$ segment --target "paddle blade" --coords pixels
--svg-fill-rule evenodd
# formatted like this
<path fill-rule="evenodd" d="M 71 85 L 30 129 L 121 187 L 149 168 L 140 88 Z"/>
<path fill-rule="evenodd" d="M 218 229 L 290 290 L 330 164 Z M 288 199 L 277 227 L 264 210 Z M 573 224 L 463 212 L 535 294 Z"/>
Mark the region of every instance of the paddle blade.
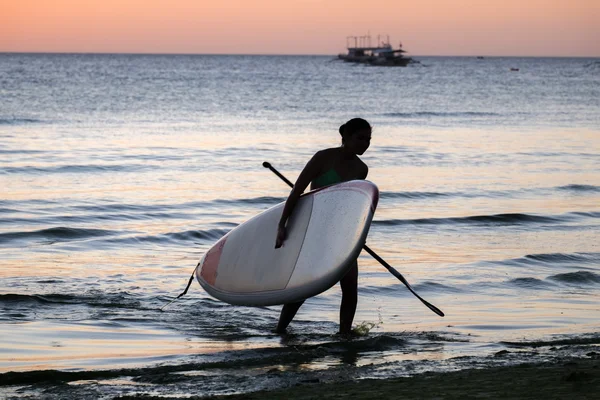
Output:
<path fill-rule="evenodd" d="M 400 280 L 420 301 L 435 313 L 443 318 L 446 315 L 442 311 L 435 306 L 425 300 L 418 295 L 411 286 L 408 282 L 397 270 L 390 266 L 386 266 L 390 273 Z"/>
<path fill-rule="evenodd" d="M 441 310 L 436 307 L 419 296 L 414 290 L 408 282 L 402 275 L 402 274 L 395 269 L 379 256 L 365 244 L 362 248 L 366 251 L 372 256 L 391 273 L 405 285 L 413 295 L 415 295 L 422 303 L 439 316 L 444 317 L 445 315 Z"/>

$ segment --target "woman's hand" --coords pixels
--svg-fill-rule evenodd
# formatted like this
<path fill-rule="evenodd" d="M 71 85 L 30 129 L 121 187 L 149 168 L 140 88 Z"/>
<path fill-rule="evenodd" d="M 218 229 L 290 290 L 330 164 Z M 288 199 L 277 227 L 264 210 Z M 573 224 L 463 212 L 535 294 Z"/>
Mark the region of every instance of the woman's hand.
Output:
<path fill-rule="evenodd" d="M 285 240 L 287 236 L 287 234 L 285 226 L 280 226 L 278 227 L 278 231 L 277 233 L 275 247 L 276 249 L 282 247 L 283 243 Z"/>

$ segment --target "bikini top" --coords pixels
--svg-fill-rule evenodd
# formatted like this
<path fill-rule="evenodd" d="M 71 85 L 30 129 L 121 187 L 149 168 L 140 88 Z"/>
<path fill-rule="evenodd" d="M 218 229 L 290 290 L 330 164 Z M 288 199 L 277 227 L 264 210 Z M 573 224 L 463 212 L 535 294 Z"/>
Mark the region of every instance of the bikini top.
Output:
<path fill-rule="evenodd" d="M 314 189 L 342 182 L 343 181 L 335 169 L 332 168 L 313 180 L 312 185 Z"/>

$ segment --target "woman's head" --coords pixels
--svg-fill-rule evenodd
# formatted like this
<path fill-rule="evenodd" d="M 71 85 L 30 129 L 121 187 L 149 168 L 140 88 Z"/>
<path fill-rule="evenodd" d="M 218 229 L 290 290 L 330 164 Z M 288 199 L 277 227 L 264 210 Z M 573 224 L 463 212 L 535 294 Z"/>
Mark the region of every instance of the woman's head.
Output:
<path fill-rule="evenodd" d="M 339 132 L 342 137 L 342 146 L 356 154 L 361 155 L 367 150 L 370 144 L 372 128 L 368 122 L 361 118 L 355 118 L 348 121 L 339 128 Z"/>

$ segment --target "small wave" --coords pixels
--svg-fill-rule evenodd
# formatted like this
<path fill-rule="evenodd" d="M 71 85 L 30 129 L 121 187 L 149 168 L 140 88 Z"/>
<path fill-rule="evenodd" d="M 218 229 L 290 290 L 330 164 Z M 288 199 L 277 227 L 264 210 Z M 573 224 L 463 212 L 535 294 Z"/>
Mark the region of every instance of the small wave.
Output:
<path fill-rule="evenodd" d="M 579 217 L 590 218 L 600 218 L 600 212 L 575 212 L 571 214 Z"/>
<path fill-rule="evenodd" d="M 238 204 L 259 205 L 263 204 L 268 205 L 273 205 L 278 204 L 286 200 L 284 198 L 280 197 L 264 196 L 254 198 L 223 200 L 221 199 L 212 201 L 215 204 Z"/>
<path fill-rule="evenodd" d="M 112 293 L 97 293 L 91 292 L 87 294 L 63 294 L 57 293 L 24 295 L 26 294 L 4 294 L 0 295 L 0 304 L 4 304 L 8 303 L 13 304 L 29 304 L 33 303 L 51 305 L 70 304 L 80 304 L 97 307 L 120 308 L 130 308 L 141 309 L 139 299 L 126 292 Z"/>
<path fill-rule="evenodd" d="M 558 263 L 562 264 L 567 263 L 587 263 L 600 262 L 600 253 L 550 253 L 546 254 L 534 254 L 525 256 L 523 259 L 516 259 L 519 260 L 531 261 L 535 263 L 541 262 L 544 263 Z"/>
<path fill-rule="evenodd" d="M 549 275 L 548 279 L 559 282 L 563 283 L 572 284 L 595 284 L 600 283 L 600 275 L 592 272 L 586 271 L 578 271 L 576 272 L 559 274 L 550 276 Z"/>
<path fill-rule="evenodd" d="M 220 238 L 230 231 L 229 230 L 223 229 L 216 229 L 202 230 L 199 231 L 193 230 L 182 232 L 178 232 L 166 234 L 165 236 L 174 241 L 194 241 L 199 239 L 204 240 L 208 239 L 211 240 L 216 240 Z"/>
<path fill-rule="evenodd" d="M 379 198 L 386 199 L 393 199 L 397 198 L 412 199 L 424 199 L 446 197 L 450 197 L 460 195 L 460 194 L 449 193 L 435 192 L 421 192 L 415 191 L 417 192 L 382 192 Z"/>
<path fill-rule="evenodd" d="M 390 117 L 408 118 L 435 117 L 449 118 L 450 117 L 480 117 L 501 116 L 497 113 L 487 112 L 439 112 L 422 111 L 418 112 L 400 112 L 384 113 L 383 116 Z"/>
<path fill-rule="evenodd" d="M 414 288 L 420 292 L 425 292 L 429 291 L 439 293 L 460 293 L 463 291 L 455 287 L 450 286 L 441 284 L 436 282 L 426 281 L 421 283 L 414 285 L 413 284 Z"/>
<path fill-rule="evenodd" d="M 531 223 L 555 223 L 564 222 L 570 220 L 568 215 L 558 217 L 552 216 L 546 216 L 518 213 L 505 213 L 507 214 L 488 215 L 461 217 L 439 218 L 403 219 L 375 220 L 372 224 L 381 226 L 422 225 L 464 224 L 471 225 L 519 225 Z"/>
<path fill-rule="evenodd" d="M 433 342 L 453 342 L 453 343 L 457 342 L 468 343 L 470 340 L 466 337 L 462 336 L 458 333 L 444 332 L 429 332 L 425 331 L 423 332 L 419 332 L 415 334 L 416 338 Z"/>
<path fill-rule="evenodd" d="M 388 145 L 382 146 L 375 146 L 377 154 L 386 153 L 399 154 L 397 153 L 410 154 L 421 154 L 426 153 L 427 149 L 423 147 L 407 146 L 401 146 L 403 145 L 395 146 Z"/>
<path fill-rule="evenodd" d="M 33 295 L 11 294 L 2 294 L 0 297 L 0 304 L 3 303 L 33 303 L 42 302 L 39 296 Z"/>
<path fill-rule="evenodd" d="M 600 186 L 591 185 L 579 184 L 569 184 L 571 185 L 566 185 L 557 187 L 556 189 L 559 190 L 574 192 L 600 192 Z"/>
<path fill-rule="evenodd" d="M 585 68 L 600 68 L 600 61 L 593 61 L 584 65 Z"/>
<path fill-rule="evenodd" d="M 106 241 L 110 243 L 121 242 L 138 242 L 161 243 L 168 242 L 181 243 L 190 242 L 195 243 L 198 241 L 216 241 L 230 231 L 227 229 L 213 228 L 215 229 L 201 230 L 192 230 L 180 232 L 174 232 L 157 235 L 147 236 L 136 236 L 124 238 L 115 238 Z"/>
<path fill-rule="evenodd" d="M 580 337 L 568 338 L 552 340 L 544 341 L 535 341 L 513 342 L 509 341 L 499 342 L 505 345 L 513 347 L 540 347 L 563 346 L 572 346 L 596 344 L 600 344 L 600 336 L 594 336 L 587 337 L 586 336 Z"/>
<path fill-rule="evenodd" d="M 165 220 L 170 219 L 191 220 L 195 217 L 190 213 L 171 212 L 150 212 L 146 213 L 120 213 L 116 214 L 112 213 L 77 215 L 58 215 L 43 217 L 36 215 L 29 218 L 15 217 L 0 218 L 0 224 L 31 224 L 31 223 L 52 225 L 63 224 L 69 225 L 81 223 L 89 223 L 95 221 L 123 221 L 146 220 Z M 3 212 L 2 207 L 0 209 L 0 216 Z"/>
<path fill-rule="evenodd" d="M 316 348 L 334 350 L 341 350 L 346 351 L 350 350 L 355 351 L 387 351 L 405 347 L 407 343 L 405 339 L 388 335 L 377 335 L 379 336 L 370 337 L 362 340 L 342 341 L 338 341 L 315 345 L 310 345 L 306 348 Z"/>
<path fill-rule="evenodd" d="M 0 149 L 0 154 L 36 154 L 45 153 L 44 151 L 32 150 L 4 150 Z"/>
<path fill-rule="evenodd" d="M 115 203 L 117 204 L 99 205 L 79 205 L 71 207 L 76 210 L 80 210 L 105 213 L 107 212 L 122 211 L 137 211 L 158 210 L 165 209 L 168 207 L 154 206 L 149 206 L 134 204 L 123 204 Z"/>
<path fill-rule="evenodd" d="M 397 296 L 401 294 L 408 296 L 410 295 L 402 284 L 398 282 L 399 283 L 384 286 L 378 285 L 366 285 L 360 288 L 359 290 L 361 294 L 381 295 Z M 459 288 L 441 284 L 436 282 L 427 281 L 412 285 L 418 292 L 450 293 L 461 293 L 464 291 Z"/>
<path fill-rule="evenodd" d="M 22 125 L 29 124 L 42 123 L 43 121 L 37 119 L 25 118 L 0 118 L 0 125 Z"/>
<path fill-rule="evenodd" d="M 94 237 L 106 236 L 115 234 L 115 232 L 113 231 L 98 229 L 59 227 L 54 227 L 35 231 L 3 233 L 0 234 L 0 242 L 26 239 L 43 239 L 53 241 L 63 241 L 84 239 Z"/>
<path fill-rule="evenodd" d="M 42 174 L 65 173 L 87 173 L 110 172 L 126 172 L 139 171 L 145 169 L 151 168 L 153 167 L 148 165 L 128 164 L 126 165 L 69 165 L 50 167 L 38 167 L 34 166 L 14 167 L 5 167 L 0 169 L 0 174 Z"/>
<path fill-rule="evenodd" d="M 401 284 L 393 284 L 391 285 L 382 286 L 380 285 L 364 285 L 361 287 L 359 289 L 360 294 L 379 295 L 379 296 L 384 295 L 394 295 L 398 293 L 398 289 L 400 289 Z"/>
<path fill-rule="evenodd" d="M 539 289 L 548 287 L 549 285 L 548 283 L 538 279 L 530 277 L 525 277 L 521 278 L 511 279 L 508 283 L 522 288 L 533 289 Z"/>
<path fill-rule="evenodd" d="M 52 304 L 67 303 L 71 304 L 73 303 L 77 303 L 76 296 L 61 294 L 34 295 L 14 294 L 5 294 L 0 296 L 0 303 L 33 303 Z"/>
<path fill-rule="evenodd" d="M 0 374 L 0 386 L 22 385 L 42 383 L 43 382 L 55 383 L 60 382 L 68 382 L 82 380 L 103 379 L 116 378 L 122 376 L 121 371 L 117 370 L 112 370 L 84 371 L 78 372 L 54 370 L 41 370 L 39 371 L 15 372 L 9 372 Z"/>
<path fill-rule="evenodd" d="M 485 264 L 520 267 L 532 267 L 536 268 L 540 266 L 552 267 L 554 268 L 559 266 L 565 268 L 572 269 L 577 268 L 582 270 L 586 269 L 593 270 L 600 261 L 600 253 L 542 253 L 540 254 L 532 254 L 521 257 L 494 261 L 484 261 Z"/>

